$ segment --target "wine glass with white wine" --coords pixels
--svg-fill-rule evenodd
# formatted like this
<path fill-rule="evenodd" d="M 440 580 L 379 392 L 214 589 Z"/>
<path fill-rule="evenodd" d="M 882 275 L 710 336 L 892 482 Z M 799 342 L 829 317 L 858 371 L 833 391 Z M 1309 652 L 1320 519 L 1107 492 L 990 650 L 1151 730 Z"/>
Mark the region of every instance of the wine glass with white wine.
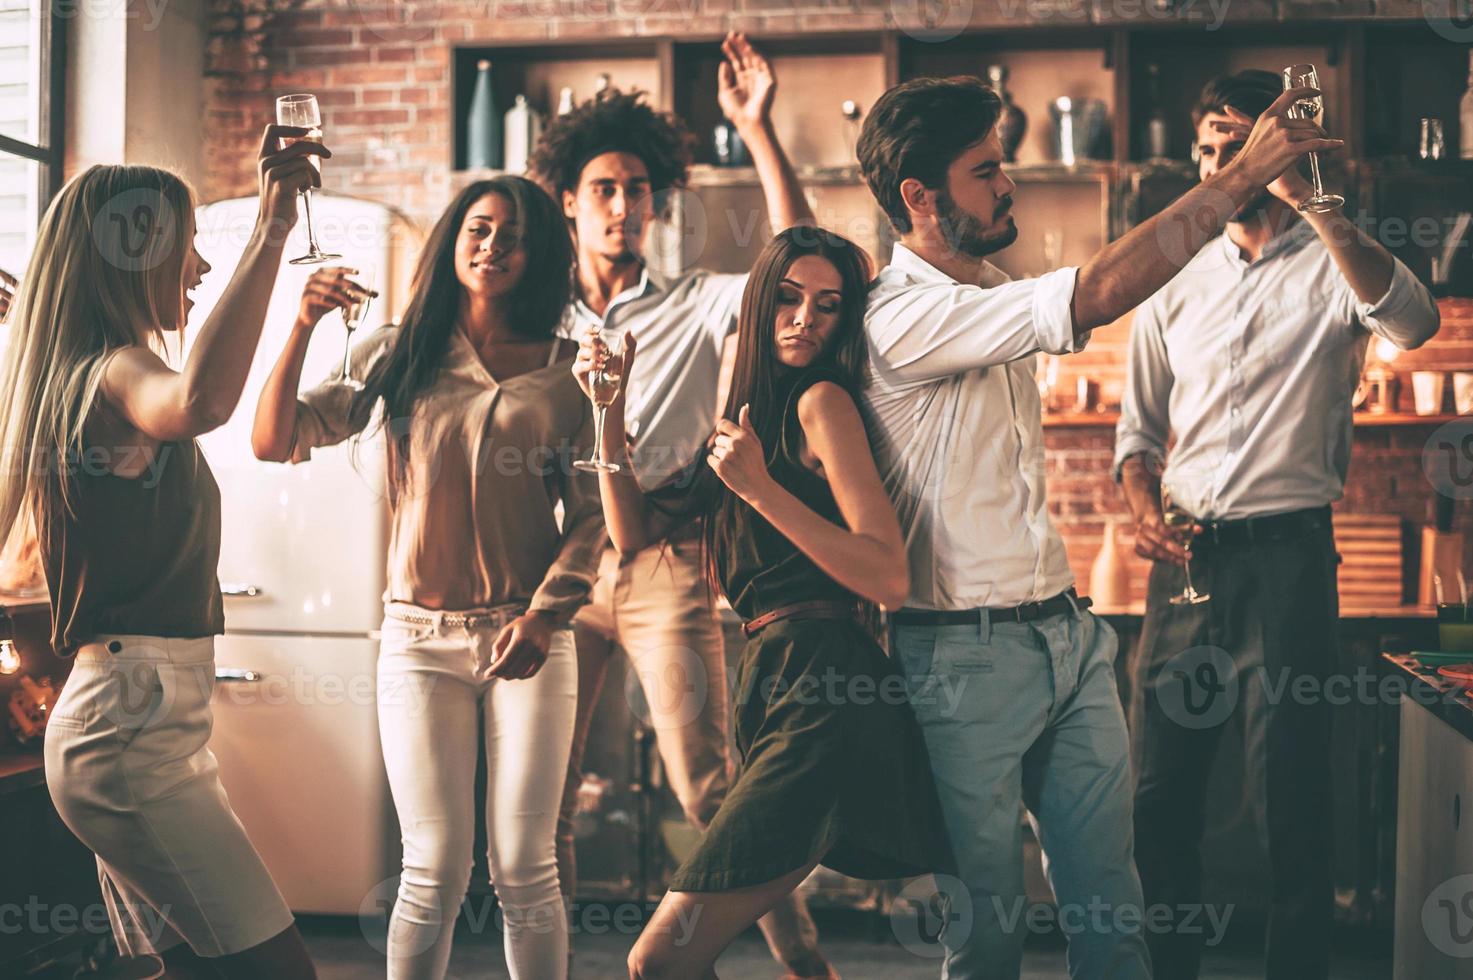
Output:
<path fill-rule="evenodd" d="M 1170 533 L 1177 537 L 1186 551 L 1187 560 L 1184 564 L 1186 583 L 1182 592 L 1168 600 L 1171 605 L 1185 605 L 1198 604 L 1209 600 L 1211 595 L 1196 591 L 1192 581 L 1191 571 L 1192 543 L 1196 518 L 1187 510 L 1174 500 L 1168 487 L 1163 483 L 1161 487 L 1162 517 Z"/>
<path fill-rule="evenodd" d="M 1312 195 L 1299 203 L 1298 208 L 1301 212 L 1316 213 L 1330 211 L 1346 203 L 1341 195 L 1326 193 L 1323 187 L 1317 152 L 1309 152 L 1312 183 Z M 1282 74 L 1284 90 L 1302 87 L 1320 88 L 1316 68 L 1310 64 L 1297 64 L 1284 68 Z M 1290 109 L 1290 118 L 1309 119 L 1322 126 L 1324 110 L 1324 98 L 1321 94 L 1308 98 L 1297 100 Z"/>
<path fill-rule="evenodd" d="M 301 137 L 282 138 L 280 142 L 282 148 L 300 140 L 322 141 L 322 136 L 320 107 L 314 94 L 292 94 L 279 97 L 276 101 L 277 124 L 308 129 L 308 133 Z M 337 254 L 323 252 L 318 246 L 313 228 L 311 207 L 312 189 L 309 187 L 301 191 L 305 215 L 309 249 L 307 254 L 289 260 L 290 264 L 298 265 L 315 264 L 342 257 Z M 308 160 L 320 175 L 321 163 L 319 156 L 309 155 Z"/>
<path fill-rule="evenodd" d="M 351 376 L 350 358 L 354 333 L 362 326 L 366 319 L 373 299 L 379 295 L 374 288 L 374 273 L 371 267 L 354 271 L 344 287 L 352 298 L 350 304 L 340 309 L 346 330 L 342 367 L 338 383 L 354 390 L 363 390 L 363 382 Z"/>
<path fill-rule="evenodd" d="M 603 451 L 603 433 L 607 408 L 618 396 L 621 386 L 625 344 L 621 339 L 620 348 L 617 354 L 605 345 L 601 357 L 590 374 L 589 381 L 596 409 L 595 424 L 595 446 L 593 456 L 586 460 L 576 460 L 573 465 L 580 470 L 619 473 L 624 471 L 625 467 L 605 459 Z"/>

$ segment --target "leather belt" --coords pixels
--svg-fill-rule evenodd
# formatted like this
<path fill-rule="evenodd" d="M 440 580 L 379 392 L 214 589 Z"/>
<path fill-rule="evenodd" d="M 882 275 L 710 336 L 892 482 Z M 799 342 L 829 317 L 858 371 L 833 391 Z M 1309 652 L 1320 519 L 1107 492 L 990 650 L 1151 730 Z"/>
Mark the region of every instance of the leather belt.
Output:
<path fill-rule="evenodd" d="M 775 622 L 786 619 L 856 619 L 856 611 L 853 604 L 829 600 L 814 600 L 783 606 L 743 623 L 742 628 L 745 634 L 749 637 Z"/>
<path fill-rule="evenodd" d="M 1224 546 L 1237 546 L 1288 540 L 1301 537 L 1317 529 L 1332 527 L 1331 507 L 1321 507 L 1265 516 L 1223 521 L 1197 521 L 1202 530 L 1194 539 L 1194 544 L 1203 543 Z"/>
<path fill-rule="evenodd" d="M 990 622 L 1025 622 L 1089 608 L 1093 601 L 1087 597 L 1079 597 L 1073 587 L 1064 592 L 1041 601 L 1001 608 L 985 607 Z M 895 625 L 927 625 L 932 626 L 971 625 L 979 623 L 982 609 L 954 610 L 933 610 L 904 608 L 891 615 L 890 620 Z"/>

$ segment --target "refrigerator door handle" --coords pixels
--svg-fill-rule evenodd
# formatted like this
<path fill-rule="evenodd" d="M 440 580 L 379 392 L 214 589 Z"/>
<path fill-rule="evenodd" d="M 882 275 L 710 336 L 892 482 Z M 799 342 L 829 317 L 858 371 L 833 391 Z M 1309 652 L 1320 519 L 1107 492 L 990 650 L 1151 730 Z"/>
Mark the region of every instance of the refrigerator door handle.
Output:
<path fill-rule="evenodd" d="M 264 595 L 264 590 L 257 586 L 245 583 L 220 583 L 222 596 L 235 598 L 244 597 L 256 598 Z"/>

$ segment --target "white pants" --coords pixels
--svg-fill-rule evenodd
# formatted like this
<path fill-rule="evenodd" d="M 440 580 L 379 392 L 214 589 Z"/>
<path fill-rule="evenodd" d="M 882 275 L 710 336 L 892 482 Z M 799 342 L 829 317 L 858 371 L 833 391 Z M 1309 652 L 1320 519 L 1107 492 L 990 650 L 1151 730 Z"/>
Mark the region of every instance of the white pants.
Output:
<path fill-rule="evenodd" d="M 227 800 L 213 754 L 207 746 L 212 724 L 211 697 L 215 682 L 213 637 L 185 639 L 119 635 L 101 637 L 81 647 L 47 726 L 44 764 L 50 794 L 63 821 L 97 856 L 100 884 L 118 946 L 127 955 L 158 952 L 186 941 L 199 956 L 216 957 L 241 952 L 274 937 L 293 923 L 292 915 Z"/>
<path fill-rule="evenodd" d="M 388 976 L 393 980 L 439 980 L 446 972 L 457 915 L 469 884 L 473 860 L 477 714 L 483 713 L 488 774 L 486 809 L 489 869 L 504 921 L 504 948 L 508 968 L 514 980 L 558 980 L 566 975 L 568 936 L 556 865 L 555 828 L 573 732 L 577 694 L 577 672 L 572 630 L 554 632 L 548 659 L 535 675 L 523 680 L 484 679 L 496 633 L 516 614 L 506 610 L 489 623 L 469 628 L 405 623 L 395 612 L 413 608 L 394 603 L 386 613 L 378 667 L 378 713 L 386 769 L 401 828 L 403 844 L 403 871 L 388 933 Z"/>

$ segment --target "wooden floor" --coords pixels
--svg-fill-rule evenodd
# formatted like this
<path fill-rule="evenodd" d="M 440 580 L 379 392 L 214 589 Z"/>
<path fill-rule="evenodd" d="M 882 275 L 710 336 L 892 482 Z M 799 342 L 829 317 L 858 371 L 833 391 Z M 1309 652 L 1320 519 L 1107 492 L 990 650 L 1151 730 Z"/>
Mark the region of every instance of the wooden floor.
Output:
<path fill-rule="evenodd" d="M 940 961 L 919 957 L 850 914 L 816 912 L 824 950 L 844 980 L 938 980 Z M 322 980 L 360 980 L 383 975 L 383 935 L 379 928 L 365 933 L 354 919 L 308 919 L 300 923 Z M 610 931 L 573 936 L 575 956 L 572 980 L 617 980 L 627 975 L 623 963 L 634 937 Z M 477 932 L 463 927 L 456 940 L 447 980 L 509 977 L 504 965 L 500 935 L 493 927 Z M 1389 940 L 1372 940 L 1361 934 L 1345 934 L 1336 938 L 1335 980 L 1387 980 L 1391 975 Z M 722 980 L 775 980 L 782 975 L 754 929 L 727 950 L 716 967 Z M 1231 936 L 1220 948 L 1208 952 L 1201 980 L 1247 980 L 1264 976 L 1261 958 L 1251 943 Z M 1063 949 L 1044 938 L 1030 945 L 1025 958 L 1023 980 L 1050 980 L 1067 978 Z"/>

